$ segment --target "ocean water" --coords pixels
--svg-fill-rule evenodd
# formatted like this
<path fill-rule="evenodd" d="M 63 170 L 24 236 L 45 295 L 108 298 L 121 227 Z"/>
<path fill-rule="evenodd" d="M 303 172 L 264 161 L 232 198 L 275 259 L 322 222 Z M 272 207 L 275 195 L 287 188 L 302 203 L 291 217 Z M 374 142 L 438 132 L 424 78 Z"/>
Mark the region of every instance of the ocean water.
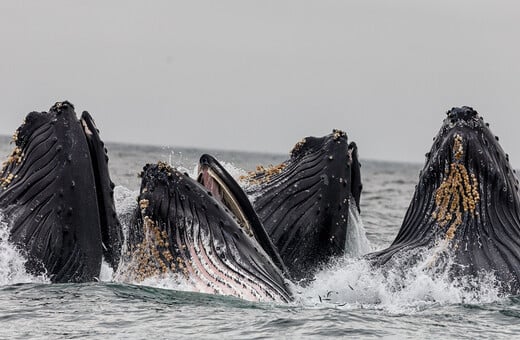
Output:
<path fill-rule="evenodd" d="M 338 259 L 320 271 L 308 287 L 295 287 L 296 300 L 290 304 L 254 303 L 231 297 L 209 295 L 186 291 L 166 280 L 148 280 L 142 285 L 118 282 L 105 267 L 99 282 L 84 284 L 49 284 L 45 277 L 34 277 L 26 273 L 23 266 L 24 260 L 15 248 L 7 242 L 7 225 L 0 218 L 0 339 L 69 339 L 74 338 L 93 339 L 248 338 L 307 338 L 312 339 L 325 337 L 386 338 L 511 338 L 520 337 L 520 297 L 500 297 L 495 288 L 492 276 L 452 283 L 443 275 L 432 276 L 420 263 L 411 271 L 385 274 L 371 268 L 354 254 Z M 392 163 L 362 160 L 363 191 L 361 216 L 356 223 L 357 231 L 348 237 L 363 252 L 384 248 L 391 243 L 398 230 L 412 196 L 421 164 Z M 235 176 L 258 165 L 278 164 L 285 159 L 286 155 L 276 155 L 117 144 L 109 144 L 111 177 L 117 186 L 115 192 L 117 208 L 123 223 L 128 223 L 128 216 L 135 207 L 139 180 L 137 176 L 145 163 L 163 160 L 192 174 L 200 155 L 205 152 L 216 155 Z M 0 137 L 0 156 L 4 157 L 12 150 L 8 138 Z"/>

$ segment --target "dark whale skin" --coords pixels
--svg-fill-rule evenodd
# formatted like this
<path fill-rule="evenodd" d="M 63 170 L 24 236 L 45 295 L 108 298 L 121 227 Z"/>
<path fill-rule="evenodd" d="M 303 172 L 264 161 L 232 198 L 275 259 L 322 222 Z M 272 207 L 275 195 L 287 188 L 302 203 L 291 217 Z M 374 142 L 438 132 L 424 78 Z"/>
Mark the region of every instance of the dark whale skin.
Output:
<path fill-rule="evenodd" d="M 349 144 L 347 135 L 342 131 L 334 129 L 331 134 L 321 137 L 306 137 L 294 147 L 288 160 L 278 166 L 267 168 L 262 167 L 242 178 L 246 185 L 246 192 L 253 197 L 253 206 L 274 244 L 277 248 L 292 278 L 297 281 L 310 279 L 319 268 L 333 257 L 345 255 L 349 208 L 352 199 L 357 206 L 358 211 L 362 188 L 360 166 L 358 159 L 357 146 L 353 142 Z"/>
<path fill-rule="evenodd" d="M 96 280 L 99 276 L 103 252 L 102 226 L 99 210 L 98 192 L 95 176 L 98 170 L 93 168 L 91 152 L 82 125 L 76 116 L 73 105 L 66 101 L 57 103 L 47 112 L 30 112 L 14 135 L 15 149 L 4 164 L 0 177 L 0 208 L 10 227 L 10 241 L 15 244 L 26 258 L 26 269 L 34 275 L 46 274 L 52 282 L 86 282 Z M 113 207 L 113 200 L 104 211 L 110 211 Z"/>

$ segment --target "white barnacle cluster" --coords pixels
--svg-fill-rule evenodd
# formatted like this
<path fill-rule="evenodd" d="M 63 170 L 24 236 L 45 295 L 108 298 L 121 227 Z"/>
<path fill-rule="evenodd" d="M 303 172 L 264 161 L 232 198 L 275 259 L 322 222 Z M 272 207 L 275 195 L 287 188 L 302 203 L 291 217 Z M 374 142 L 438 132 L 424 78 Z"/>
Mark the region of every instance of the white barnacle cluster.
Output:
<path fill-rule="evenodd" d="M 168 177 L 172 177 L 174 170 L 170 165 L 165 162 L 159 161 L 157 164 L 159 171 L 164 171 L 167 175 Z"/>
<path fill-rule="evenodd" d="M 464 154 L 463 141 L 462 137 L 458 133 L 454 137 L 453 151 L 454 160 L 446 171 L 445 177 L 435 194 L 435 201 L 436 209 L 432 216 L 442 228 L 449 226 L 446 235 L 446 240 L 452 240 L 457 229 L 462 223 L 464 214 L 469 214 L 469 216 L 474 216 L 477 205 L 480 199 L 478 188 L 479 187 L 477 179 L 474 174 L 470 174 L 461 160 Z"/>
<path fill-rule="evenodd" d="M 134 249 L 127 254 L 131 257 L 130 266 L 135 280 L 140 282 L 150 277 L 158 276 L 170 272 L 177 272 L 177 269 L 187 277 L 188 274 L 185 268 L 184 261 L 179 257 L 176 258 L 171 254 L 168 233 L 160 228 L 157 223 L 148 216 L 144 216 L 143 221 L 143 231 L 144 237 L 142 242 L 136 245 Z M 148 200 L 141 200 L 139 203 L 141 207 L 147 206 Z"/>
<path fill-rule="evenodd" d="M 291 156 L 293 156 L 303 148 L 303 146 L 307 143 L 306 138 L 303 138 L 302 140 L 297 143 L 296 144 L 290 152 Z"/>
<path fill-rule="evenodd" d="M 149 200 L 145 199 L 141 199 L 139 202 L 139 205 L 141 210 L 146 210 L 144 209 L 148 208 L 149 204 Z"/>
<path fill-rule="evenodd" d="M 255 185 L 264 184 L 270 182 L 273 176 L 281 173 L 285 169 L 286 165 L 287 164 L 283 163 L 274 166 L 270 164 L 267 168 L 261 165 L 257 166 L 255 171 L 248 172 L 247 174 L 239 177 L 239 180 L 245 182 L 249 185 Z"/>
<path fill-rule="evenodd" d="M 341 137 L 347 137 L 347 135 L 344 131 L 336 129 L 334 129 L 333 132 L 333 137 L 334 141 L 338 141 Z"/>
<path fill-rule="evenodd" d="M 0 178 L 0 185 L 2 188 L 6 188 L 12 181 L 15 177 L 15 175 L 11 173 L 10 173 L 5 177 Z"/>
<path fill-rule="evenodd" d="M 2 164 L 2 173 L 11 165 L 17 165 L 21 164 L 24 155 L 22 149 L 16 146 L 12 152 L 8 157 Z M 5 188 L 11 183 L 16 176 L 11 172 L 5 172 L 0 179 L 0 187 Z M 16 134 L 12 137 L 15 138 Z"/>

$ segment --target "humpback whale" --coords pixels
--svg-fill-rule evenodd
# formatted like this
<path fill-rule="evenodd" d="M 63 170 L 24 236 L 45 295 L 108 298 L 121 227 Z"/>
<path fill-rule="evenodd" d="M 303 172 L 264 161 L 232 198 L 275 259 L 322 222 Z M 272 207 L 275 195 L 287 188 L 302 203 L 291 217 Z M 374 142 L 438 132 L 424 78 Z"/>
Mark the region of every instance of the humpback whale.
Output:
<path fill-rule="evenodd" d="M 15 148 L 4 164 L 0 176 L 0 209 L 9 222 L 9 238 L 26 257 L 26 269 L 34 275 L 46 274 L 52 282 L 83 282 L 95 280 L 99 275 L 103 256 L 115 270 L 119 261 L 121 248 L 121 227 L 116 215 L 113 197 L 113 184 L 109 177 L 107 151 L 102 142 L 92 117 L 86 112 L 78 119 L 71 103 L 66 101 L 57 103 L 47 112 L 32 112 L 27 115 L 24 122 L 16 131 L 13 137 Z"/>
<path fill-rule="evenodd" d="M 246 191 L 253 199 L 253 206 L 293 279 L 298 281 L 312 278 L 318 268 L 335 256 L 342 256 L 345 252 L 347 232 L 349 221 L 349 208 L 359 211 L 360 197 L 362 188 L 357 146 L 353 142 L 349 144 L 346 133 L 334 129 L 331 134 L 321 137 L 307 137 L 295 145 L 288 160 L 276 166 L 258 168 L 240 179 L 246 186 Z"/>
<path fill-rule="evenodd" d="M 181 282 L 186 282 L 193 290 L 206 293 L 234 296 L 251 301 L 290 301 L 292 297 L 288 284 L 281 271 L 251 233 L 235 214 L 244 211 L 223 203 L 223 196 L 215 197 L 216 191 L 207 169 L 201 169 L 204 185 L 164 163 L 145 165 L 141 175 L 142 181 L 135 217 L 135 222 L 131 224 L 128 239 L 128 248 L 120 271 L 126 280 L 142 281 L 147 278 L 170 274 Z M 229 190 L 225 200 L 237 200 Z"/>
<path fill-rule="evenodd" d="M 462 107 L 449 110 L 441 128 L 434 140 L 431 150 L 426 155 L 426 162 L 420 174 L 414 195 L 397 236 L 389 248 L 368 255 L 375 265 L 390 266 L 394 263 L 414 265 L 419 257 L 418 250 L 422 253 L 428 248 L 433 252 L 427 266 L 436 270 L 447 271 L 452 278 L 477 277 L 483 273 L 492 273 L 502 293 L 520 294 L 520 201 L 517 178 L 509 162 L 509 158 L 499 144 L 498 139 L 490 130 L 488 125 L 471 107 Z"/>

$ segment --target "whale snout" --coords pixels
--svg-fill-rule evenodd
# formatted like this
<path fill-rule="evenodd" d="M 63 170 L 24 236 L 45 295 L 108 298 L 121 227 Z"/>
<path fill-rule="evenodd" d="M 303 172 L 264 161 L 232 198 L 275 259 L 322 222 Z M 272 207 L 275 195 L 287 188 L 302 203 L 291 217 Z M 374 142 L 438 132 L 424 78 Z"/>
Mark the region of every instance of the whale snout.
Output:
<path fill-rule="evenodd" d="M 457 107 L 453 108 L 446 113 L 448 118 L 450 119 L 452 123 L 457 123 L 455 122 L 462 121 L 469 122 L 469 121 L 478 119 L 478 113 L 473 108 L 465 106 L 461 107 Z"/>

